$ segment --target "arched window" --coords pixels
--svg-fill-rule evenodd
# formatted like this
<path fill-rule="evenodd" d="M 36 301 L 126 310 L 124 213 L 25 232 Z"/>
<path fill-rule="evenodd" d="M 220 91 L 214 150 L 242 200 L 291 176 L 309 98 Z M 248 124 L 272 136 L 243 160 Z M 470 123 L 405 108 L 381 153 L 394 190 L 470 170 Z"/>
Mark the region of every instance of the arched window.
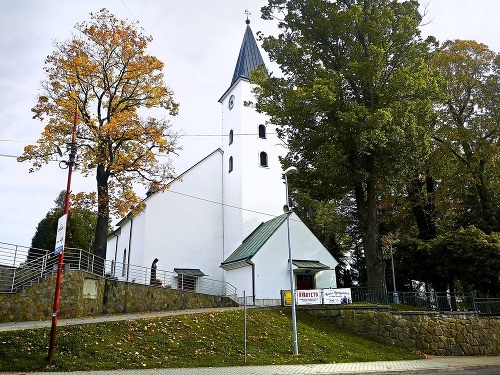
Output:
<path fill-rule="evenodd" d="M 266 137 L 266 127 L 264 125 L 260 124 L 258 128 L 259 136 L 259 138 L 265 139 Z"/>
<path fill-rule="evenodd" d="M 228 142 L 230 146 L 233 142 L 233 130 L 231 129 L 229 133 L 229 142 Z"/>
<path fill-rule="evenodd" d="M 229 159 L 229 164 L 228 169 L 230 173 L 233 169 L 233 159 L 232 155 Z"/>
<path fill-rule="evenodd" d="M 259 158 L 260 160 L 260 166 L 263 167 L 268 167 L 268 156 L 266 152 L 260 152 Z"/>

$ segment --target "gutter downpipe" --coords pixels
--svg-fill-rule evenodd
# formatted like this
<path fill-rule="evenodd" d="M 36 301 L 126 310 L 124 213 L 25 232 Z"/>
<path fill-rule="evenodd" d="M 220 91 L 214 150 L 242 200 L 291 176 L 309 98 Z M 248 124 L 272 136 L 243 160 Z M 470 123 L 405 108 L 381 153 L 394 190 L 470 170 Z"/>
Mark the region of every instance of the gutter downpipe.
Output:
<path fill-rule="evenodd" d="M 254 307 L 255 305 L 255 264 L 248 258 L 244 261 L 248 264 L 251 265 L 252 269 L 252 303 Z"/>

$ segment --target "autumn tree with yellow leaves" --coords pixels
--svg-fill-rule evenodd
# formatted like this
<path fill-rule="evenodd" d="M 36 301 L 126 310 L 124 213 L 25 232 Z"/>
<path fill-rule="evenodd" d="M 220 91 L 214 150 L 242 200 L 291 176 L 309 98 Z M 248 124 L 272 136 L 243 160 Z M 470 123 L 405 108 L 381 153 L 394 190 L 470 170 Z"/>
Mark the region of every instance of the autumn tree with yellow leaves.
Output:
<path fill-rule="evenodd" d="M 173 176 L 173 170 L 169 159 L 158 160 L 160 156 L 166 156 L 176 151 L 176 135 L 172 133 L 170 123 L 165 118 L 141 117 L 139 109 L 159 108 L 174 116 L 178 110 L 178 104 L 174 101 L 172 91 L 163 83 L 163 62 L 146 52 L 152 37 L 144 35 L 136 23 L 120 20 L 104 8 L 96 13 L 91 13 L 91 21 L 76 24 L 77 33 L 67 41 L 54 43 L 55 51 L 45 59 L 46 79 L 41 83 L 42 91 L 34 108 L 34 118 L 46 123 L 40 138 L 35 145 L 26 146 L 23 155 L 17 160 L 32 162 L 31 172 L 38 170 L 50 161 L 57 146 L 62 148 L 71 141 L 74 110 L 79 113 L 76 142 L 77 148 L 76 169 L 85 176 L 96 174 L 98 217 L 94 245 L 94 254 L 105 258 L 110 214 L 122 215 L 140 206 L 140 199 L 133 190 L 133 184 L 141 184 L 147 187 L 154 183 L 156 189 L 167 188 L 167 183 Z"/>

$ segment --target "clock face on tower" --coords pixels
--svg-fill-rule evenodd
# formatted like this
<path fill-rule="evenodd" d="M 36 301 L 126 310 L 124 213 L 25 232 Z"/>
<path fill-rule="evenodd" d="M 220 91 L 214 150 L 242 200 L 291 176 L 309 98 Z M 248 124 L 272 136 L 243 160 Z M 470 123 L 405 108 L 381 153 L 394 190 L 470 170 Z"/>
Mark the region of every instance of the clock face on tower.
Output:
<path fill-rule="evenodd" d="M 234 108 L 234 103 L 235 99 L 234 95 L 231 95 L 228 102 L 228 106 L 229 110 L 232 110 L 233 106 Z"/>

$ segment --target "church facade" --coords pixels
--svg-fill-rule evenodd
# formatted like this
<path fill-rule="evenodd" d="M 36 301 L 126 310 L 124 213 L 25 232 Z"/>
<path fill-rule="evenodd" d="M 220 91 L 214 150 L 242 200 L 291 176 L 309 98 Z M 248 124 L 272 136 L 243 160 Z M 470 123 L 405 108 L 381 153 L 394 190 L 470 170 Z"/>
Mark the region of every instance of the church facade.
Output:
<path fill-rule="evenodd" d="M 280 300 L 280 291 L 290 289 L 288 258 L 288 231 L 283 206 L 286 202 L 285 186 L 279 157 L 285 155 L 286 149 L 276 135 L 274 128 L 266 122 L 266 116 L 243 104 L 254 99 L 249 80 L 251 71 L 264 63 L 247 19 L 245 33 L 230 86 L 218 101 L 222 106 L 222 120 L 223 144 L 217 149 L 172 181 L 168 190 L 149 195 L 145 200 L 145 209 L 135 216 L 129 215 L 118 222 L 116 230 L 108 237 L 107 258 L 115 264 L 149 267 L 154 259 L 158 258 L 157 269 L 175 272 L 181 277 L 188 274 L 199 284 L 208 279 L 222 280 L 234 286 L 240 299 L 244 294 L 255 304 L 273 303 Z M 293 270 L 295 287 L 299 289 L 336 288 L 335 269 L 338 263 L 297 216 L 290 213 L 291 242 L 293 251 Z M 125 277 L 114 270 L 113 275 L 119 278 Z"/>

